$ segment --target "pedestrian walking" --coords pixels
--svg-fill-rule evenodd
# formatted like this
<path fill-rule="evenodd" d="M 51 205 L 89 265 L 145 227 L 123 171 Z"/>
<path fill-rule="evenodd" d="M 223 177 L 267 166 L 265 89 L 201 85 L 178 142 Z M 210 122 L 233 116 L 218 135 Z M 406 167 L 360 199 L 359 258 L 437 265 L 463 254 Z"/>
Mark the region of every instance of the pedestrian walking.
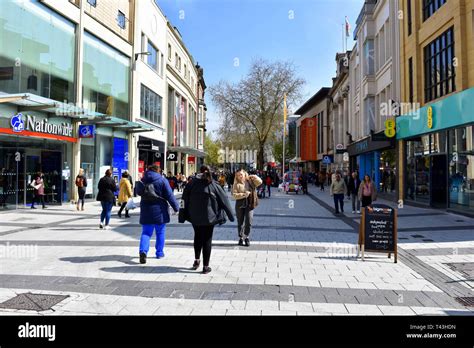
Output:
<path fill-rule="evenodd" d="M 86 194 L 87 180 L 86 176 L 84 174 L 84 169 L 81 168 L 76 178 L 75 182 L 76 188 L 77 186 L 78 194 L 79 198 L 77 202 L 77 209 L 78 211 L 81 209 L 84 212 L 85 194 Z M 80 208 L 80 204 L 81 204 L 81 208 Z"/>
<path fill-rule="evenodd" d="M 375 186 L 372 181 L 369 175 L 366 174 L 364 177 L 364 180 L 360 185 L 358 192 L 359 199 L 362 203 L 362 207 L 366 207 L 372 204 L 372 202 L 376 200 L 377 198 L 377 192 Z"/>
<path fill-rule="evenodd" d="M 194 230 L 194 246 L 195 258 L 192 269 L 197 270 L 201 262 L 201 252 L 203 256 L 203 274 L 211 273 L 211 268 L 209 267 L 212 245 L 213 230 L 216 225 L 223 225 L 226 221 L 225 216 L 226 214 L 230 221 L 234 221 L 232 209 L 228 198 L 222 186 L 212 179 L 212 174 L 208 166 L 201 166 L 200 172 L 192 182 L 184 188 L 183 197 L 185 215 L 192 225 Z"/>
<path fill-rule="evenodd" d="M 37 172 L 33 180 L 30 184 L 34 189 L 34 194 L 31 209 L 36 209 L 34 205 L 37 202 L 42 204 L 42 208 L 45 209 L 47 208 L 45 204 L 45 200 L 44 199 L 45 193 L 44 188 L 45 190 L 44 181 L 44 176 L 42 172 Z"/>
<path fill-rule="evenodd" d="M 265 177 L 265 182 L 268 192 L 268 196 L 270 199 L 271 195 L 271 188 L 273 181 L 272 183 L 272 178 L 270 174 L 267 174 L 266 179 Z"/>
<path fill-rule="evenodd" d="M 327 172 L 321 171 L 319 175 L 320 191 L 324 192 L 325 188 L 326 177 L 326 173 Z"/>
<path fill-rule="evenodd" d="M 341 173 L 337 173 L 336 175 L 335 173 L 335 178 L 332 182 L 330 188 L 330 193 L 332 197 L 333 195 L 334 201 L 336 214 L 339 214 L 339 205 L 340 207 L 340 212 L 344 214 L 344 197 L 347 191 L 347 187 L 344 181 L 341 177 Z"/>
<path fill-rule="evenodd" d="M 114 204 L 115 200 L 115 192 L 117 189 L 115 181 L 112 177 L 112 171 L 108 168 L 105 173 L 105 176 L 100 179 L 98 185 L 98 190 L 97 201 L 101 201 L 102 210 L 100 219 L 99 229 L 110 229 L 109 225 L 110 221 L 112 208 Z"/>
<path fill-rule="evenodd" d="M 118 201 L 121 206 L 118 212 L 118 217 L 121 218 L 122 216 L 122 212 L 125 208 L 125 218 L 130 218 L 129 211 L 126 207 L 129 200 L 133 195 L 132 188 L 128 173 L 123 172 L 125 173 L 122 173 L 122 179 L 120 180 L 119 187 L 119 192 Z"/>
<path fill-rule="evenodd" d="M 162 258 L 166 255 L 164 253 L 165 237 L 165 227 L 170 221 L 168 203 L 176 214 L 179 210 L 179 205 L 175 198 L 169 182 L 159 173 L 160 167 L 156 165 L 150 165 L 137 188 L 137 194 L 141 196 L 140 209 L 140 223 L 142 226 L 142 232 L 140 240 L 139 253 L 140 263 L 145 264 L 149 249 L 150 241 L 154 231 L 156 232 L 156 258 Z"/>
<path fill-rule="evenodd" d="M 303 171 L 303 172 L 300 178 L 300 182 L 302 189 L 303 194 L 308 194 L 308 178 L 307 174 Z"/>
<path fill-rule="evenodd" d="M 358 215 L 360 212 L 360 207 L 361 203 L 359 197 L 358 192 L 361 182 L 357 172 L 353 172 L 352 175 L 349 180 L 347 190 L 347 194 L 352 200 L 352 212 L 353 214 L 357 212 Z"/>
<path fill-rule="evenodd" d="M 241 169 L 236 174 L 232 190 L 233 197 L 236 201 L 235 208 L 238 224 L 238 231 L 239 241 L 238 245 L 244 245 L 244 240 L 246 247 L 250 246 L 249 237 L 253 220 L 253 211 L 258 204 L 258 200 L 256 190 L 256 188 L 262 184 L 262 180 L 256 175 L 249 175 L 246 171 Z"/>

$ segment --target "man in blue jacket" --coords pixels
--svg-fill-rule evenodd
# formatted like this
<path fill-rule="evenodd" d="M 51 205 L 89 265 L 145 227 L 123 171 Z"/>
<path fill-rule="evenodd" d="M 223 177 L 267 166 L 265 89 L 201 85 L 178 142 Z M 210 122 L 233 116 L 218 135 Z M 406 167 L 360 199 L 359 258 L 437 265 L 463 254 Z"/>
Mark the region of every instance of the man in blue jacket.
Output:
<path fill-rule="evenodd" d="M 140 223 L 142 226 L 142 232 L 139 251 L 140 263 L 145 264 L 148 251 L 149 251 L 150 239 L 154 231 L 156 231 L 156 258 L 164 258 L 165 230 L 166 224 L 170 222 L 170 218 L 168 208 L 168 202 L 176 213 L 179 211 L 179 205 L 175 197 L 168 181 L 159 173 L 160 169 L 157 165 L 150 165 L 148 169 L 137 188 L 138 195 L 142 196 L 142 200 L 140 204 Z"/>

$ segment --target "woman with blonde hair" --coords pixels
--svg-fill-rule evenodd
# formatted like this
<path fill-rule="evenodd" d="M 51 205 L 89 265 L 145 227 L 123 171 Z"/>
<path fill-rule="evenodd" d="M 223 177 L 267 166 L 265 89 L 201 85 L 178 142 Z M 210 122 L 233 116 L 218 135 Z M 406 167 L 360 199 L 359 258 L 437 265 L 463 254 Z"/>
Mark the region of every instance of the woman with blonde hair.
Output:
<path fill-rule="evenodd" d="M 80 204 L 82 203 L 81 209 L 84 211 L 84 204 L 86 191 L 87 183 L 87 179 L 85 175 L 84 174 L 84 169 L 80 168 L 79 170 L 79 174 L 77 176 L 75 182 L 76 187 L 77 185 L 78 194 L 79 200 L 78 198 L 77 205 L 77 209 L 79 212 L 80 208 Z"/>
<path fill-rule="evenodd" d="M 238 245 L 244 245 L 244 240 L 246 247 L 250 246 L 249 236 L 253 219 L 253 211 L 258 204 L 256 188 L 262 184 L 262 180 L 256 175 L 250 175 L 244 170 L 242 169 L 237 171 L 235 177 L 232 189 L 232 195 L 236 202 L 235 208 L 238 224 L 238 232 L 239 240 Z"/>

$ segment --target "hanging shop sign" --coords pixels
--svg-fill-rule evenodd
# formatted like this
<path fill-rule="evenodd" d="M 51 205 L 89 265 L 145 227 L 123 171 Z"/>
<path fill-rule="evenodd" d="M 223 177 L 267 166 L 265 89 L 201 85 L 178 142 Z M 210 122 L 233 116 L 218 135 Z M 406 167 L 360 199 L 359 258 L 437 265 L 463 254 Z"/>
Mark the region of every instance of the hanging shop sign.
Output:
<path fill-rule="evenodd" d="M 196 160 L 195 156 L 188 156 L 188 164 L 190 164 L 194 165 L 196 161 Z"/>
<path fill-rule="evenodd" d="M 178 161 L 178 157 L 176 152 L 168 152 L 167 155 L 167 161 L 174 161 L 172 162 Z"/>
<path fill-rule="evenodd" d="M 93 125 L 80 125 L 79 128 L 79 138 L 94 138 L 95 130 L 95 126 Z"/>

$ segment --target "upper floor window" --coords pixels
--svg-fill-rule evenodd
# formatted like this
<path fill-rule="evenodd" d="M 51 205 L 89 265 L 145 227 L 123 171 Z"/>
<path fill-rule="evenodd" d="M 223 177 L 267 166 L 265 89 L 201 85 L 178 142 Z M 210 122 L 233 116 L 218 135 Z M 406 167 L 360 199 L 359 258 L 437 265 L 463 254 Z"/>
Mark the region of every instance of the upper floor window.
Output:
<path fill-rule="evenodd" d="M 187 66 L 188 65 L 184 64 L 184 76 L 186 80 L 187 78 L 187 72 L 188 74 L 187 67 Z"/>
<path fill-rule="evenodd" d="M 95 7 L 97 6 L 97 0 L 87 0 L 87 2 L 91 5 Z"/>
<path fill-rule="evenodd" d="M 407 19 L 408 31 L 408 35 L 409 37 L 412 33 L 412 0 L 407 0 Z"/>
<path fill-rule="evenodd" d="M 120 11 L 118 11 L 117 22 L 120 28 L 125 29 L 125 14 Z"/>
<path fill-rule="evenodd" d="M 147 64 L 155 70 L 158 71 L 158 51 L 149 40 L 147 49 L 150 54 L 150 55 L 147 56 Z"/>
<path fill-rule="evenodd" d="M 156 124 L 161 124 L 162 120 L 162 97 L 145 86 L 141 85 L 140 111 L 140 117 L 148 120 Z"/>
<path fill-rule="evenodd" d="M 439 8 L 447 2 L 447 0 L 423 0 L 423 20 L 425 20 L 432 16 Z"/>
<path fill-rule="evenodd" d="M 181 62 L 181 57 L 178 57 L 178 70 L 181 71 L 181 65 L 182 67 Z"/>
<path fill-rule="evenodd" d="M 168 60 L 171 61 L 172 57 L 172 49 L 170 44 L 168 44 Z"/>
<path fill-rule="evenodd" d="M 455 60 L 454 33 L 453 26 L 426 46 L 424 50 L 425 82 L 425 103 L 453 92 L 456 91 L 455 78 Z"/>
<path fill-rule="evenodd" d="M 364 45 L 364 58 L 365 62 L 364 67 L 364 76 L 366 75 L 370 75 L 374 74 L 374 67 L 375 63 L 374 54 L 374 40 L 372 39 L 367 39 Z"/>

